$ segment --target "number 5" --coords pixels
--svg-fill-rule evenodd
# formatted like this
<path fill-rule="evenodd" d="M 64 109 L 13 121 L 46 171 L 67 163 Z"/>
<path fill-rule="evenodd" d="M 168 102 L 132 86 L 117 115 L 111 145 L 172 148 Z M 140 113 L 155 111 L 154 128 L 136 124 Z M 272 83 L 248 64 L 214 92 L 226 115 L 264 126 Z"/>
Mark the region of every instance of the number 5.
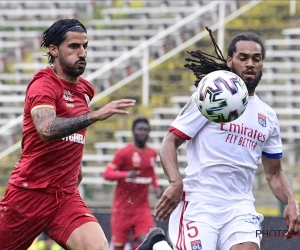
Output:
<path fill-rule="evenodd" d="M 192 238 L 196 237 L 198 234 L 198 230 L 196 226 L 190 224 L 194 223 L 194 221 L 192 221 L 186 224 L 186 226 L 187 230 L 189 231 L 188 234 L 189 237 Z"/>

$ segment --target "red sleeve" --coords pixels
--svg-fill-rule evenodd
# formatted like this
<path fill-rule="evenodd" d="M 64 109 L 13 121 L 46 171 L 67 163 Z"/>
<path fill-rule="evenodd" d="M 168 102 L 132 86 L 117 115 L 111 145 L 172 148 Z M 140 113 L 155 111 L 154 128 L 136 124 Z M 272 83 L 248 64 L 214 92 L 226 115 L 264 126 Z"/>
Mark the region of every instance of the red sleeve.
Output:
<path fill-rule="evenodd" d="M 169 129 L 169 132 L 171 132 L 178 136 L 184 140 L 189 140 L 192 138 L 190 137 L 179 130 L 171 126 Z"/>
<path fill-rule="evenodd" d="M 27 101 L 29 101 L 31 109 L 37 106 L 44 105 L 48 105 L 56 109 L 57 91 L 57 89 L 55 89 L 55 85 L 49 81 L 46 77 L 42 77 L 42 78 L 36 80 L 36 81 L 32 82 L 28 88 L 26 95 Z"/>
<path fill-rule="evenodd" d="M 122 148 L 121 148 L 116 152 L 112 161 L 111 162 L 112 165 L 110 166 L 114 169 L 116 169 L 120 171 L 123 171 L 125 167 L 128 163 L 127 159 L 128 157 L 128 150 L 126 146 Z"/>
<path fill-rule="evenodd" d="M 125 179 L 127 175 L 127 171 L 120 171 L 116 169 L 112 163 L 109 163 L 105 169 L 102 175 L 104 179 L 113 181 L 114 180 L 118 180 Z"/>

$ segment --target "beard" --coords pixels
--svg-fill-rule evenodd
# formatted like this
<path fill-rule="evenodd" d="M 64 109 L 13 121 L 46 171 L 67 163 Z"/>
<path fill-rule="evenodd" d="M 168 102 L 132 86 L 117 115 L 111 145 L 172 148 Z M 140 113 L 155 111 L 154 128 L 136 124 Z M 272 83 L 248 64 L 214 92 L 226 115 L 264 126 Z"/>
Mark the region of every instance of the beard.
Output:
<path fill-rule="evenodd" d="M 76 68 L 75 65 L 79 62 L 84 60 L 79 60 L 75 62 L 72 66 L 61 57 L 59 59 L 59 62 L 65 74 L 73 77 L 77 77 L 83 74 L 85 70 L 85 67 Z"/>
<path fill-rule="evenodd" d="M 255 90 L 257 86 L 260 81 L 263 74 L 262 71 L 254 78 L 256 79 L 250 79 L 252 78 L 247 79 L 243 79 L 243 80 L 246 85 L 248 92 L 251 91 L 251 92 Z M 240 76 L 241 77 L 237 72 L 234 66 L 233 66 L 231 70 L 234 73 Z"/>

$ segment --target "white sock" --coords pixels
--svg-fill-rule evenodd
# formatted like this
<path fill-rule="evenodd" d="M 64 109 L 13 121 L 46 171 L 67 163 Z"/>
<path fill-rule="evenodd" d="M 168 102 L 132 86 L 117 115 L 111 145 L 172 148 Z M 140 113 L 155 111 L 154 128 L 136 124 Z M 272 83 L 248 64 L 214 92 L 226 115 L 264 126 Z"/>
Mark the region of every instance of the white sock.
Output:
<path fill-rule="evenodd" d="M 154 244 L 153 246 L 153 250 L 170 250 L 168 249 L 172 250 L 172 249 L 167 242 L 163 240 L 164 241 L 160 241 Z"/>

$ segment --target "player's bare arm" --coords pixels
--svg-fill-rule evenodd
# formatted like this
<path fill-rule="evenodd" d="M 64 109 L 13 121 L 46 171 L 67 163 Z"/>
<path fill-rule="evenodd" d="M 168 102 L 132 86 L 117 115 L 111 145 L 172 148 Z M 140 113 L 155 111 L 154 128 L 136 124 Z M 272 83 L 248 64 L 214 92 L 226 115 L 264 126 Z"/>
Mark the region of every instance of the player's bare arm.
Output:
<path fill-rule="evenodd" d="M 285 220 L 288 227 L 289 234 L 292 234 L 300 230 L 300 222 L 298 219 L 297 207 L 297 203 L 294 196 L 289 182 L 287 178 L 282 169 L 281 163 L 280 159 L 272 159 L 262 155 L 262 163 L 266 174 L 266 178 L 271 189 L 276 198 L 286 204 L 287 206 L 285 210 L 284 215 Z"/>
<path fill-rule="evenodd" d="M 56 115 L 56 111 L 51 108 L 38 108 L 33 111 L 31 115 L 37 131 L 40 137 L 44 141 L 48 141 L 62 138 L 72 134 L 86 127 L 87 127 L 95 122 L 104 120 L 110 117 L 115 114 L 128 114 L 129 112 L 124 109 L 135 105 L 135 100 L 129 99 L 123 99 L 121 100 L 113 101 L 107 104 L 103 107 L 95 111 L 85 114 L 70 118 L 58 117 Z"/>
<path fill-rule="evenodd" d="M 162 166 L 164 170 L 165 175 L 168 180 L 170 185 L 164 192 L 158 203 L 155 208 L 154 215 L 159 220 L 165 220 L 177 206 L 181 199 L 183 188 L 182 178 L 180 172 L 179 172 L 177 156 L 177 150 L 180 145 L 185 142 L 185 140 L 170 132 L 164 139 L 162 143 L 162 146 L 160 151 L 160 155 Z"/>
<path fill-rule="evenodd" d="M 269 158 L 265 156 L 262 156 L 262 162 L 266 176 L 266 178 L 271 189 L 276 198 L 283 202 L 285 204 L 292 203 L 296 205 L 295 197 L 294 196 L 289 182 L 284 173 L 282 169 L 280 158 L 276 159 Z"/>
<path fill-rule="evenodd" d="M 40 137 L 44 141 L 48 141 L 65 137 L 74 133 L 75 132 L 92 124 L 88 119 L 88 114 L 86 114 L 71 118 L 56 117 L 56 113 L 54 109 L 48 108 L 39 108 L 34 110 L 31 115 L 37 131 Z"/>

